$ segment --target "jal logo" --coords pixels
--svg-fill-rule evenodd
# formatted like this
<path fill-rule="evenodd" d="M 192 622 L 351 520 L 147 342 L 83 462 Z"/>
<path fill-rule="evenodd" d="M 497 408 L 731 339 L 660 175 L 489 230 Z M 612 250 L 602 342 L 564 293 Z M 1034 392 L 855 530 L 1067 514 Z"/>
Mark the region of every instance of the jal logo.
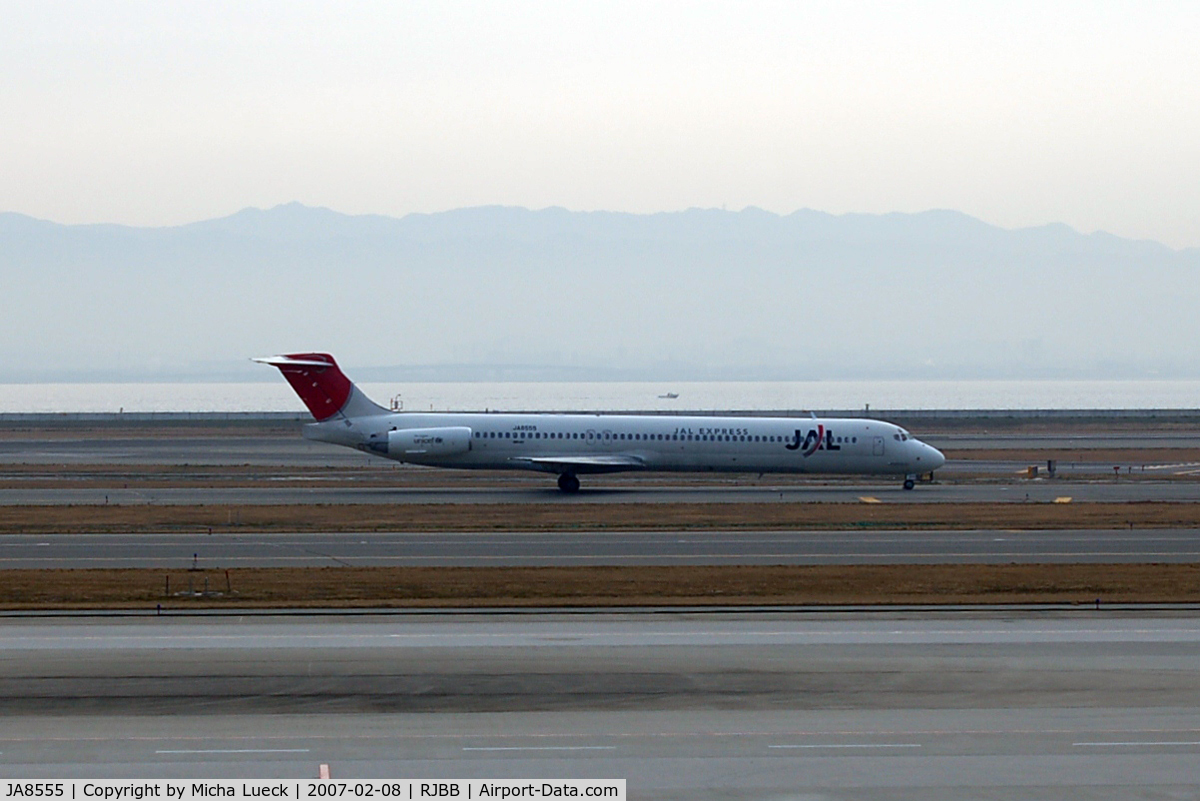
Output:
<path fill-rule="evenodd" d="M 840 445 L 835 444 L 832 429 L 826 430 L 823 425 L 819 425 L 814 429 L 809 429 L 807 433 L 799 429 L 795 430 L 793 437 L 785 446 L 789 450 L 799 450 L 804 457 L 808 457 L 820 450 L 836 451 L 841 449 Z"/>

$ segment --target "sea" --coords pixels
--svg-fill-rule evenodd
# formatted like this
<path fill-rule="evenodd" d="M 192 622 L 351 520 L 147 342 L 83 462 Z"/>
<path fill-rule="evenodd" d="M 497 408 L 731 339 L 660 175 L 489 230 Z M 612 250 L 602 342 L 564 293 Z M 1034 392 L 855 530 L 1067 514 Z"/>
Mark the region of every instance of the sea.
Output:
<path fill-rule="evenodd" d="M 361 389 L 379 404 L 409 411 L 749 411 L 952 410 L 1107 409 L 1200 409 L 1200 380 L 1024 380 L 910 381 L 833 380 L 829 381 L 627 382 L 470 382 L 361 384 Z M 257 383 L 74 383 L 0 384 L 0 413 L 175 412 L 301 412 L 305 409 L 284 381 Z"/>

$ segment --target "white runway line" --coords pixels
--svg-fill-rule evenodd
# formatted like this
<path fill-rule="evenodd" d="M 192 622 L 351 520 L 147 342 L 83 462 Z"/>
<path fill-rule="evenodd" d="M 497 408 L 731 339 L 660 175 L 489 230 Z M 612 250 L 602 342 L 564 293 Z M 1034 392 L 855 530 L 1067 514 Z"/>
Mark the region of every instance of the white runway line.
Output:
<path fill-rule="evenodd" d="M 203 750 L 156 750 L 154 754 L 167 754 L 171 755 L 192 754 L 262 754 L 285 753 L 309 753 L 310 749 L 207 749 Z"/>
<path fill-rule="evenodd" d="M 1159 747 L 1182 746 L 1200 746 L 1200 741 L 1144 741 L 1140 742 L 1135 741 L 1131 742 L 1078 742 L 1071 744 L 1076 747 Z"/>
<path fill-rule="evenodd" d="M 570 751 L 593 750 L 616 750 L 616 746 L 541 746 L 539 747 L 463 747 L 462 751 Z"/>
<path fill-rule="evenodd" d="M 861 749 L 884 748 L 920 748 L 922 744 L 908 743 L 896 743 L 892 744 L 788 744 L 768 745 L 767 747 L 771 749 Z"/>

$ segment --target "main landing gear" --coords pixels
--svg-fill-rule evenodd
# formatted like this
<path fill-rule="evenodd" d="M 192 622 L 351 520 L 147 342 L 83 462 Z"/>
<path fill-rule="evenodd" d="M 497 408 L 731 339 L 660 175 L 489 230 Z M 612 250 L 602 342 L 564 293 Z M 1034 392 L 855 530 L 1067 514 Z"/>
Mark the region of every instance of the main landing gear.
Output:
<path fill-rule="evenodd" d="M 579 479 L 575 475 L 568 473 L 563 473 L 558 478 L 558 486 L 560 490 L 566 493 L 573 493 L 578 491 L 580 487 Z"/>
<path fill-rule="evenodd" d="M 917 477 L 916 473 L 907 475 L 903 484 L 904 490 L 913 490 L 916 482 Z"/>

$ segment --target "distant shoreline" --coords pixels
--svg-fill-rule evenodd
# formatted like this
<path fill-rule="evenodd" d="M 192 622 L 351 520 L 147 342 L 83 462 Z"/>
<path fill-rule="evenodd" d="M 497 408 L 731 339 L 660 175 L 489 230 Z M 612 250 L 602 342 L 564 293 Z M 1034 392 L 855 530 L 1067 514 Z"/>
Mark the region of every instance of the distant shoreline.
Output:
<path fill-rule="evenodd" d="M 1109 421 L 1148 423 L 1200 424 L 1200 408 L 1190 409 L 941 409 L 812 410 L 823 417 L 870 418 L 891 420 L 960 423 L 973 421 L 1012 422 L 1039 421 L 1061 423 L 1079 422 L 1098 423 Z M 312 423 L 310 415 L 304 412 L 246 411 L 241 412 L 62 412 L 0 413 L 0 426 L 57 425 L 80 423 L 98 424 L 259 423 Z M 543 410 L 537 413 L 585 414 L 592 415 L 610 414 L 659 416 L 666 415 L 706 417 L 727 416 L 808 418 L 811 410 L 781 410 L 637 410 L 597 411 Z M 474 410 L 478 413 L 503 414 L 530 413 L 526 410 L 492 410 Z"/>

